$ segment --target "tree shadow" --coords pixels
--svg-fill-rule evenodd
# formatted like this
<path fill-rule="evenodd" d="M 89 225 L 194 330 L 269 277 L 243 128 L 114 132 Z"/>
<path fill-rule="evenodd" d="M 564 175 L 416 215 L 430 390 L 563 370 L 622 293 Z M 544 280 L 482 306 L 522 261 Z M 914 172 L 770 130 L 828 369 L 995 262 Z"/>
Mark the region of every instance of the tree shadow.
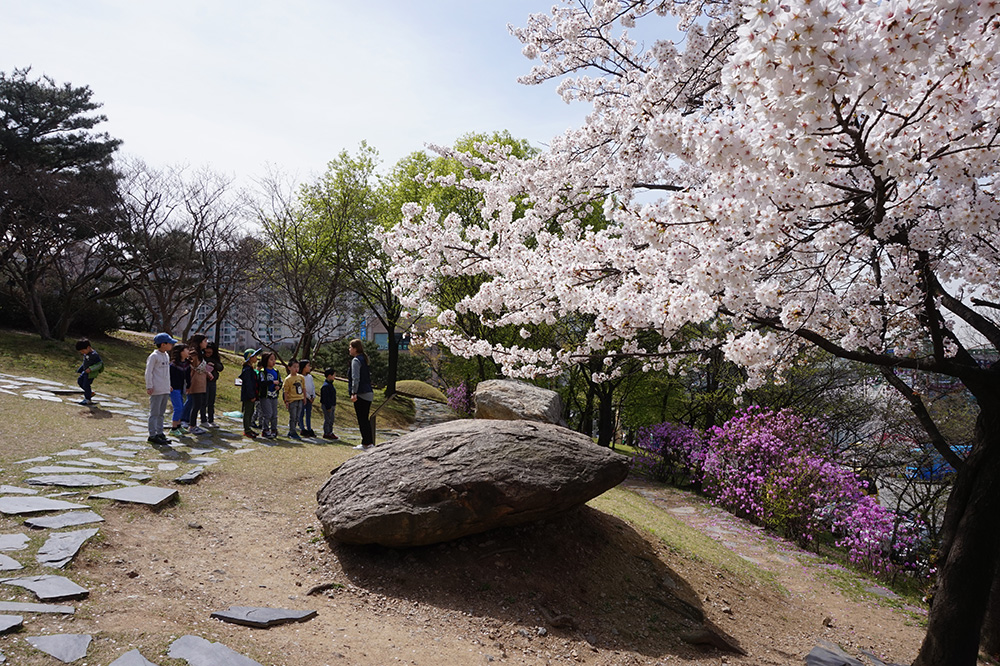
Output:
<path fill-rule="evenodd" d="M 487 617 L 530 628 L 520 630 L 525 637 L 544 626 L 546 632 L 581 638 L 595 648 L 611 650 L 627 647 L 654 658 L 669 654 L 692 658 L 708 650 L 742 652 L 737 641 L 706 620 L 698 594 L 633 527 L 619 519 L 584 505 L 559 517 L 516 527 L 502 528 L 437 545 L 398 549 L 376 546 L 352 546 L 327 540 L 348 579 L 357 587 L 390 596 Z"/>

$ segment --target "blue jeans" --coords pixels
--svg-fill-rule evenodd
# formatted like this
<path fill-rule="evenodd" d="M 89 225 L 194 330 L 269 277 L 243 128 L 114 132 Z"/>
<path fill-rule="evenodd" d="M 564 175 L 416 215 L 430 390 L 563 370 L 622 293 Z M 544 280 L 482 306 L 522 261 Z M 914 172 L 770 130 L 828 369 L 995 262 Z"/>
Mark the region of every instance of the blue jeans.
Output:
<path fill-rule="evenodd" d="M 184 395 L 182 390 L 173 388 L 170 394 L 170 398 L 173 410 L 172 415 L 172 423 L 179 423 L 182 419 L 184 407 Z"/>
<path fill-rule="evenodd" d="M 91 388 L 93 382 L 88 372 L 80 372 L 78 379 L 78 384 L 84 392 L 84 399 L 91 400 L 93 396 L 93 392 Z"/>
<path fill-rule="evenodd" d="M 298 423 L 299 430 L 308 431 L 312 431 L 311 422 L 311 417 L 313 409 L 313 401 L 302 401 L 302 407 Z"/>

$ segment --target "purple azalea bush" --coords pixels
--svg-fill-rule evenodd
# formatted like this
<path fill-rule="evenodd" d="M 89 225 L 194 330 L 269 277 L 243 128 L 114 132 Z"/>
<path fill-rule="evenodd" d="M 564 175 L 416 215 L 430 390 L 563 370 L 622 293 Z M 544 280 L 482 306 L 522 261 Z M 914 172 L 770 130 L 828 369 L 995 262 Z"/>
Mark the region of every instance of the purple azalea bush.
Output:
<path fill-rule="evenodd" d="M 713 502 L 738 516 L 798 542 L 802 547 L 817 546 L 820 539 L 833 540 L 836 547 L 843 548 L 852 564 L 879 577 L 891 578 L 901 571 L 914 570 L 927 563 L 916 556 L 922 532 L 918 524 L 904 521 L 865 492 L 866 484 L 853 471 L 835 462 L 825 426 L 815 419 L 805 419 L 790 410 L 775 411 L 754 406 L 740 412 L 722 426 L 712 428 L 702 435 L 687 426 L 663 423 L 641 430 L 633 469 L 653 479 L 700 486 Z"/>
<path fill-rule="evenodd" d="M 470 417 L 474 414 L 475 408 L 472 389 L 464 380 L 455 387 L 446 388 L 445 393 L 447 397 L 448 406 L 452 408 L 455 412 L 464 417 Z"/>
<path fill-rule="evenodd" d="M 700 484 L 702 463 L 704 456 L 704 444 L 702 436 L 694 429 L 684 425 L 666 422 L 639 429 L 636 444 L 637 452 L 632 461 L 632 468 L 646 477 L 678 485 Z"/>

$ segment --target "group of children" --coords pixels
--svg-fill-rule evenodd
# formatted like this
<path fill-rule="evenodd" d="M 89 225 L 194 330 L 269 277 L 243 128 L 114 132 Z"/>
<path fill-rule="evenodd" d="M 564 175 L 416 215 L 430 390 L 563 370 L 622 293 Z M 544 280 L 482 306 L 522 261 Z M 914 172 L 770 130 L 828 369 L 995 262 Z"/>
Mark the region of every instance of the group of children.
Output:
<path fill-rule="evenodd" d="M 150 397 L 149 434 L 148 441 L 155 444 L 169 444 L 169 440 L 164 432 L 164 414 L 169 403 L 173 405 L 170 434 L 176 437 L 188 432 L 196 435 L 209 432 L 197 424 L 200 415 L 202 426 L 210 428 L 217 427 L 214 420 L 216 384 L 224 366 L 215 345 L 203 335 L 194 335 L 185 345 L 166 333 L 159 333 L 154 338 L 155 349 L 147 359 L 145 378 L 147 393 Z M 244 436 L 251 438 L 259 437 L 253 428 L 258 422 L 263 438 L 276 438 L 278 427 L 277 404 L 280 394 L 289 413 L 289 437 L 293 439 L 316 436 L 311 423 L 313 406 L 316 396 L 311 363 L 307 360 L 287 362 L 288 376 L 282 381 L 275 367 L 277 358 L 273 352 L 267 352 L 260 356 L 260 350 L 248 349 L 244 351 L 244 363 L 238 382 L 241 386 Z M 339 439 L 332 431 L 336 404 L 335 370 L 327 369 L 324 373 L 326 380 L 321 389 L 320 398 L 324 419 L 322 438 L 334 440 Z"/>
<path fill-rule="evenodd" d="M 289 373 L 282 382 L 276 367 L 276 355 L 272 352 L 266 352 L 260 357 L 260 350 L 248 349 L 244 351 L 244 365 L 240 376 L 243 417 L 244 437 L 257 438 L 254 427 L 258 425 L 264 438 L 277 438 L 278 421 L 277 406 L 280 396 L 289 414 L 289 438 L 313 437 L 317 435 L 312 428 L 312 413 L 316 395 L 311 362 L 307 359 L 289 361 L 286 365 Z M 333 384 L 337 373 L 329 368 L 324 371 L 325 380 L 320 393 L 320 402 L 324 418 L 322 438 L 333 440 L 338 439 L 333 430 L 336 402 L 336 390 Z"/>

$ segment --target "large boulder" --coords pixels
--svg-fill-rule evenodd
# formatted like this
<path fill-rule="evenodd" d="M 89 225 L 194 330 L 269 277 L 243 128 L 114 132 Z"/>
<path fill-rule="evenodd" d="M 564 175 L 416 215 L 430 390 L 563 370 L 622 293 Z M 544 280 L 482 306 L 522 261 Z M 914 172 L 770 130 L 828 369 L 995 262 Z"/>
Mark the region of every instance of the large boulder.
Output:
<path fill-rule="evenodd" d="M 596 444 L 586 436 L 552 424 L 524 421 L 458 420 L 418 430 L 350 459 L 336 469 L 317 495 L 319 506 L 317 513 L 327 537 L 346 543 L 399 547 L 432 544 L 499 527 L 517 525 L 567 511 L 619 484 L 628 475 L 628 459 Z"/>
<path fill-rule="evenodd" d="M 553 391 L 515 380 L 488 380 L 479 383 L 474 394 L 475 406 L 475 418 L 480 419 L 509 420 L 526 420 L 565 425 L 562 415 L 563 407 L 560 395 Z"/>

